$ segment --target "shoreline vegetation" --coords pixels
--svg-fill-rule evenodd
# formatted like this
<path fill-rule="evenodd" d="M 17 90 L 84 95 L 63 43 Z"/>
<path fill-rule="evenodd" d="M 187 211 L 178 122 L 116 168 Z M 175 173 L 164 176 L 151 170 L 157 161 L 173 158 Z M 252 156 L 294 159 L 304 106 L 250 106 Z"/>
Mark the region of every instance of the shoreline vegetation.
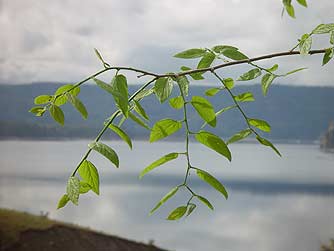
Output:
<path fill-rule="evenodd" d="M 0 251 L 23 251 L 46 250 L 50 251 L 71 250 L 91 251 L 89 250 L 102 251 L 107 249 L 110 251 L 127 251 L 131 250 L 144 251 L 168 251 L 155 246 L 153 240 L 149 240 L 147 244 L 133 241 L 122 238 L 76 225 L 53 220 L 48 218 L 48 214 L 43 212 L 39 215 L 35 215 L 10 209 L 0 208 Z M 334 239 L 330 239 L 328 243 L 320 243 L 319 251 L 334 251 Z"/>
<path fill-rule="evenodd" d="M 137 242 L 95 231 L 79 226 L 49 219 L 47 213 L 38 216 L 27 213 L 14 210 L 0 208 L 0 251 L 21 251 L 46 250 L 50 251 L 71 250 L 76 250 L 87 251 L 91 250 L 100 251 L 107 249 L 111 251 L 126 251 L 130 250 L 145 251 L 166 251 L 155 246 L 151 240 L 148 244 Z"/>
<path fill-rule="evenodd" d="M 331 121 L 327 130 L 327 131 L 321 139 L 320 144 L 320 148 L 326 151 L 334 151 L 334 121 Z"/>

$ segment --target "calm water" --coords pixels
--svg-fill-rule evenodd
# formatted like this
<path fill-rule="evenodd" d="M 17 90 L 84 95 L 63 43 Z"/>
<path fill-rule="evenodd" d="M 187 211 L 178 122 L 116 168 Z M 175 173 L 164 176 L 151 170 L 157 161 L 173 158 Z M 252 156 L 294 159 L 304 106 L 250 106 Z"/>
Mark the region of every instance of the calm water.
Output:
<path fill-rule="evenodd" d="M 214 190 L 197 180 L 194 175 L 190 176 L 194 190 L 200 194 L 205 195 L 215 206 L 214 213 L 198 203 L 198 208 L 189 218 L 176 222 L 169 222 L 164 219 L 170 210 L 186 201 L 188 195 L 185 191 L 181 191 L 154 215 L 149 217 L 148 212 L 161 197 L 174 186 L 182 182 L 185 169 L 183 158 L 159 168 L 139 181 L 137 177 L 140 170 L 152 161 L 164 154 L 174 151 L 182 151 L 183 143 L 170 142 L 149 144 L 142 142 L 134 142 L 134 149 L 131 153 L 124 144 L 119 142 L 107 142 L 118 150 L 121 162 L 121 169 L 116 169 L 104 159 L 96 155 L 91 158 L 100 171 L 101 187 L 101 195 L 88 194 L 81 197 L 79 207 L 70 205 L 59 211 L 55 210 L 56 203 L 65 190 L 66 179 L 73 169 L 85 150 L 86 141 L 47 142 L 29 141 L 0 141 L 0 206 L 22 210 L 34 213 L 48 212 L 51 218 L 72 222 L 116 235 L 144 242 L 154 239 L 155 244 L 167 249 L 180 251 L 201 250 L 246 250 L 269 251 L 294 250 L 309 251 L 319 250 L 320 244 L 334 237 L 334 154 L 326 154 L 319 151 L 316 145 L 278 145 L 284 157 L 279 159 L 271 150 L 255 144 L 236 144 L 231 148 L 234 159 L 231 163 L 199 145 L 193 143 L 191 148 L 193 165 L 209 171 L 219 177 L 229 191 L 230 197 L 227 201 Z"/>

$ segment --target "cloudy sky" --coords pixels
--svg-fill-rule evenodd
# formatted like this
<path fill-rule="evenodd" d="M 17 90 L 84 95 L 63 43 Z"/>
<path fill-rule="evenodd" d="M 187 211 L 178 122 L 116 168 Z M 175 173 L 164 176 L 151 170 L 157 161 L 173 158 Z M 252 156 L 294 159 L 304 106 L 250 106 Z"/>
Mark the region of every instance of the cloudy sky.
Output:
<path fill-rule="evenodd" d="M 317 24 L 334 22 L 334 0 L 310 0 L 308 9 L 296 5 L 297 20 L 286 17 L 280 18 L 282 5 L 280 0 L 167 0 L 97 0 L 93 1 L 71 0 L 48 1 L 44 0 L 0 0 L 0 26 L 2 34 L 0 38 L 1 49 L 0 54 L 0 83 L 29 83 L 39 81 L 74 82 L 99 70 L 101 66 L 94 54 L 93 47 L 98 48 L 108 62 L 113 65 L 132 66 L 154 71 L 160 73 L 178 71 L 180 66 L 188 63 L 170 56 L 181 50 L 194 47 L 208 47 L 218 44 L 227 44 L 236 46 L 250 57 L 291 49 L 302 34 L 311 31 Z M 332 74 L 334 63 L 321 67 L 321 56 L 303 57 L 295 56 L 287 58 L 263 62 L 262 65 L 268 66 L 279 62 L 281 72 L 306 66 L 308 70 L 280 81 L 280 83 L 300 85 L 325 85 L 334 86 L 334 78 Z M 237 77 L 245 68 L 238 69 L 234 67 L 220 71 L 224 76 Z M 327 36 L 319 36 L 313 44 L 314 48 L 322 48 L 329 45 Z M 138 80 L 130 75 L 131 82 L 135 84 Z"/>

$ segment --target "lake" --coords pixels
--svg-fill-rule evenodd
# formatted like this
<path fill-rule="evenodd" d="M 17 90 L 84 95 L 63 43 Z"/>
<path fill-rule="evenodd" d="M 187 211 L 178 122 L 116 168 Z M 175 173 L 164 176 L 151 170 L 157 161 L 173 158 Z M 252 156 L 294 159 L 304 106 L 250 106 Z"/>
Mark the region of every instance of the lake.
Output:
<path fill-rule="evenodd" d="M 327 243 L 334 235 L 334 154 L 322 153 L 316 145 L 293 145 L 277 144 L 283 156 L 279 157 L 270 149 L 257 144 L 236 144 L 231 146 L 233 161 L 229 162 L 215 153 L 196 143 L 191 143 L 191 160 L 193 165 L 209 172 L 219 178 L 229 192 L 228 201 L 216 191 L 196 178 L 193 173 L 190 177 L 191 187 L 198 193 L 207 197 L 216 209 L 210 210 L 198 202 L 196 211 L 188 218 L 175 222 L 164 220 L 171 210 L 187 202 L 188 192 L 181 190 L 152 216 L 147 216 L 150 209 L 173 187 L 183 182 L 185 171 L 185 161 L 183 157 L 157 168 L 142 179 L 138 179 L 139 172 L 154 160 L 169 152 L 184 151 L 184 144 L 180 142 L 164 142 L 151 144 L 139 141 L 134 142 L 134 150 L 130 151 L 123 142 L 106 142 L 119 153 L 121 167 L 117 169 L 105 159 L 94 153 L 90 159 L 100 171 L 100 197 L 90 193 L 81 196 L 79 206 L 67 205 L 63 210 L 55 210 L 57 201 L 65 191 L 66 181 L 85 151 L 88 140 L 64 141 L 21 141 L 9 140 L 0 142 L 1 157 L 0 182 L 0 206 L 38 214 L 48 212 L 50 218 L 61 220 L 85 226 L 111 234 L 142 242 L 153 240 L 156 245 L 169 250 L 186 251 L 215 250 L 240 250 L 273 251 L 290 250 L 311 251 L 319 250 L 320 243 Z"/>

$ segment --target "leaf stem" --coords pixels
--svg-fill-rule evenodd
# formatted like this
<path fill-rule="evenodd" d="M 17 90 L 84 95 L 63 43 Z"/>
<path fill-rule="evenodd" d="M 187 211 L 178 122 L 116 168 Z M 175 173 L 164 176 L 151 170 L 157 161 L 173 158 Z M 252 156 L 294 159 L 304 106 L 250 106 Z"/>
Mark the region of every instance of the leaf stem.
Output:
<path fill-rule="evenodd" d="M 187 116 L 187 106 L 188 102 L 186 102 L 185 93 L 184 95 L 183 90 L 179 84 L 178 83 L 179 90 L 184 102 L 183 108 L 184 116 L 183 122 L 184 122 L 186 129 L 186 149 L 185 153 L 187 160 L 187 166 L 186 173 L 183 184 L 186 185 L 189 174 L 190 168 L 191 167 L 189 153 L 189 137 L 190 133 L 188 121 Z"/>
<path fill-rule="evenodd" d="M 194 196 L 196 196 L 196 193 L 193 192 L 191 188 L 187 185 L 184 186 L 188 189 L 188 191 Z"/>
<path fill-rule="evenodd" d="M 191 201 L 195 196 L 196 195 L 192 194 L 187 203 L 187 205 L 188 207 Z"/>
<path fill-rule="evenodd" d="M 236 101 L 232 92 L 225 84 L 222 78 L 213 70 L 212 69 L 212 74 L 222 83 L 228 92 L 232 99 L 236 107 L 240 112 L 244 118 L 246 122 L 248 127 L 255 135 L 259 136 L 259 135 L 251 126 L 248 120 L 248 118 L 245 113 L 242 109 L 238 102 Z"/>

